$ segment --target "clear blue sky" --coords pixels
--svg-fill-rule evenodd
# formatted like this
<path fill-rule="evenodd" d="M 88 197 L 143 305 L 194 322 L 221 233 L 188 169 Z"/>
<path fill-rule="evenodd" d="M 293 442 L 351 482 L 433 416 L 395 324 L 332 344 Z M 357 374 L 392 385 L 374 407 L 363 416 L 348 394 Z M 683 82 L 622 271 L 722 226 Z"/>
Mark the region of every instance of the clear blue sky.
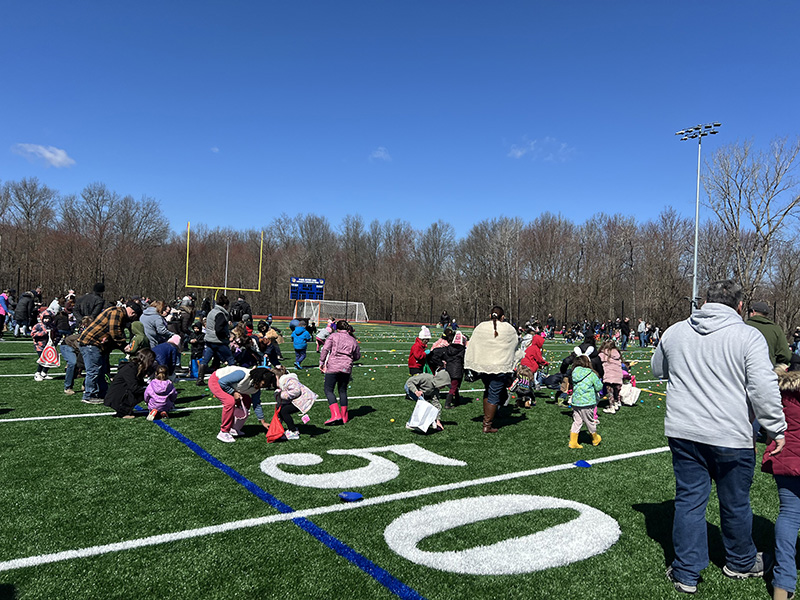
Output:
<path fill-rule="evenodd" d="M 673 132 L 700 123 L 722 121 L 721 134 L 704 139 L 704 158 L 722 144 L 749 139 L 764 147 L 772 137 L 800 135 L 800 50 L 800 4 L 797 0 L 741 1 L 381 1 L 206 1 L 70 2 L 4 2 L 0 16 L 0 181 L 33 176 L 64 193 L 78 193 L 85 185 L 99 180 L 120 193 L 159 199 L 174 229 L 181 232 L 187 222 L 238 227 L 266 225 L 275 214 L 307 212 L 324 215 L 336 226 L 345 214 L 360 214 L 367 220 L 406 219 L 419 229 L 440 218 L 452 223 L 461 237 L 479 220 L 504 215 L 531 219 L 548 209 L 580 222 L 597 211 L 634 213 L 640 219 L 654 218 L 668 204 L 693 218 L 697 142 L 680 142 Z"/>

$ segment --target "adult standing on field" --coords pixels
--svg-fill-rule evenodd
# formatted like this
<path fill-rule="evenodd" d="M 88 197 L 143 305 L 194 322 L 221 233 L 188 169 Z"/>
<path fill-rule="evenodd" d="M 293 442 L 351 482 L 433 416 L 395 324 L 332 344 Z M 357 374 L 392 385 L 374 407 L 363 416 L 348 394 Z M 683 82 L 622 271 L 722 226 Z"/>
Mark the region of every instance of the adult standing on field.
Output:
<path fill-rule="evenodd" d="M 225 362 L 229 366 L 235 365 L 235 360 L 229 346 L 230 338 L 230 316 L 227 309 L 229 301 L 226 295 L 221 294 L 217 297 L 215 305 L 208 314 L 206 318 L 205 347 L 203 356 L 199 363 L 197 385 L 203 386 L 208 363 L 215 355 L 221 362 Z"/>
<path fill-rule="evenodd" d="M 705 514 L 711 488 L 711 480 L 715 481 L 720 507 L 720 524 L 726 560 L 723 571 L 726 576 L 738 579 L 763 576 L 765 569 L 763 555 L 757 552 L 752 539 L 752 514 L 749 495 L 755 464 L 754 441 L 750 415 L 754 414 L 770 437 L 776 440 L 776 454 L 784 447 L 783 433 L 786 428 L 776 376 L 771 365 L 764 336 L 742 322 L 742 288 L 731 279 L 712 283 L 707 292 L 706 303 L 686 320 L 676 323 L 666 330 L 651 360 L 653 375 L 667 379 L 665 430 L 671 452 L 676 485 L 673 531 L 674 560 L 666 573 L 676 590 L 694 594 L 702 571 L 709 563 Z"/>
<path fill-rule="evenodd" d="M 496 306 L 491 309 L 490 319 L 477 325 L 466 349 L 464 367 L 478 374 L 484 384 L 483 407 L 484 411 L 483 422 L 483 433 L 494 433 L 499 431 L 492 426 L 499 406 L 507 397 L 507 382 L 513 371 L 517 358 L 517 350 L 519 341 L 515 328 L 506 322 L 503 308 Z"/>
<path fill-rule="evenodd" d="M 170 311 L 170 307 L 164 302 L 159 300 L 151 303 L 143 312 L 140 318 L 150 349 L 168 340 L 174 334 L 168 329 L 165 317 Z"/>
<path fill-rule="evenodd" d="M 80 323 L 83 317 L 90 317 L 94 319 L 101 313 L 105 306 L 105 302 L 102 296 L 105 290 L 105 286 L 102 282 L 98 282 L 93 287 L 92 292 L 83 295 L 76 300 L 73 310 L 73 315 L 76 322 Z"/>
<path fill-rule="evenodd" d="M 109 355 L 115 349 L 122 349 L 126 347 L 127 341 L 124 330 L 128 323 L 138 319 L 142 313 L 141 305 L 137 302 L 130 301 L 125 307 L 112 306 L 101 312 L 80 334 L 77 339 L 84 362 L 86 371 L 84 384 L 85 388 L 82 402 L 90 404 L 102 404 L 108 387 L 105 376 L 110 373 Z"/>
<path fill-rule="evenodd" d="M 769 357 L 773 367 L 779 364 L 784 364 L 788 365 L 792 357 L 792 353 L 785 335 L 781 327 L 780 327 L 767 317 L 770 310 L 769 306 L 766 302 L 758 301 L 752 304 L 746 324 L 751 326 L 759 330 L 766 340 L 769 352 Z"/>
<path fill-rule="evenodd" d="M 639 340 L 639 347 L 646 347 L 647 326 L 643 319 L 639 318 L 638 320 L 637 333 Z"/>
<path fill-rule="evenodd" d="M 324 374 L 324 391 L 329 404 L 331 416 L 324 424 L 329 425 L 348 422 L 348 401 L 347 388 L 351 378 L 353 363 L 361 358 L 360 346 L 354 336 L 352 328 L 346 320 L 339 320 L 336 324 L 336 328 L 327 338 L 320 352 L 319 367 Z M 334 391 L 334 387 L 338 388 L 339 396 L 338 402 Z"/>

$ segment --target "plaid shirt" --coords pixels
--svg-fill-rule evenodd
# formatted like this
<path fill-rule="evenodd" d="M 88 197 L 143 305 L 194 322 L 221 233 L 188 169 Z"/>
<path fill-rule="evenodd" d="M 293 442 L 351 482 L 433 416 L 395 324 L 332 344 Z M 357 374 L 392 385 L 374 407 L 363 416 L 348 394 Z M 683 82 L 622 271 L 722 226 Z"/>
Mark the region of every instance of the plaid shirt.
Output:
<path fill-rule="evenodd" d="M 84 345 L 92 345 L 97 346 L 104 350 L 110 351 L 115 346 L 123 349 L 127 342 L 123 326 L 127 318 L 127 311 L 125 307 L 120 307 L 112 306 L 102 311 L 94 320 L 78 337 L 78 343 Z"/>

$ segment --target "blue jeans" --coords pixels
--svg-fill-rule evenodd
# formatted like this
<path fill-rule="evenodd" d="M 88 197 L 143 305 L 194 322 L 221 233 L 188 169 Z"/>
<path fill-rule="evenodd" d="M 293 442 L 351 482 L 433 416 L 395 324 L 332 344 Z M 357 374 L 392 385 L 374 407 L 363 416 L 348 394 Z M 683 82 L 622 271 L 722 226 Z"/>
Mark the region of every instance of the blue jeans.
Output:
<path fill-rule="evenodd" d="M 86 372 L 85 377 L 83 399 L 96 398 L 104 398 L 108 387 L 106 376 L 110 373 L 109 356 L 107 353 L 103 353 L 99 347 L 91 345 L 81 345 L 80 348 L 83 358 Z"/>
<path fill-rule="evenodd" d="M 508 379 L 508 374 L 481 374 L 480 377 L 485 389 L 484 396 L 488 398 L 488 402 L 496 406 L 501 404 L 508 398 L 506 383 Z"/>
<path fill-rule="evenodd" d="M 646 332 L 642 332 L 638 334 L 639 338 L 639 343 L 640 347 L 645 347 L 646 345 Z"/>
<path fill-rule="evenodd" d="M 797 576 L 796 557 L 796 545 L 798 533 L 800 529 L 800 477 L 775 475 L 780 503 L 780 511 L 775 523 L 775 564 L 773 574 L 773 586 L 792 592 L 796 589 Z"/>
<path fill-rule="evenodd" d="M 74 383 L 75 373 L 78 359 L 76 351 L 68 345 L 63 344 L 59 346 L 60 351 L 66 362 L 64 389 L 67 390 L 72 388 Z"/>
<path fill-rule="evenodd" d="M 307 349 L 305 348 L 300 349 L 296 348 L 295 349 L 296 358 L 295 356 L 295 362 L 297 365 L 301 365 L 307 354 Z"/>
<path fill-rule="evenodd" d="M 232 366 L 235 362 L 234 358 L 229 346 L 226 344 L 221 344 L 210 342 L 206 342 L 203 356 L 199 365 L 206 366 L 215 354 L 220 360 L 220 361 Z"/>
<path fill-rule="evenodd" d="M 620 342 L 620 348 L 623 352 L 626 350 L 628 342 L 628 336 L 624 335 L 621 335 Z"/>
<path fill-rule="evenodd" d="M 704 444 L 676 438 L 669 438 L 676 484 L 673 538 L 675 558 L 672 564 L 674 576 L 680 582 L 691 585 L 696 584 L 702 570 L 709 564 L 706 518 L 706 509 L 713 479 L 716 485 L 720 508 L 720 524 L 727 565 L 732 571 L 745 572 L 752 567 L 756 558 L 756 548 L 752 538 L 752 513 L 749 496 L 755 465 L 755 453 L 753 448 L 729 448 Z"/>

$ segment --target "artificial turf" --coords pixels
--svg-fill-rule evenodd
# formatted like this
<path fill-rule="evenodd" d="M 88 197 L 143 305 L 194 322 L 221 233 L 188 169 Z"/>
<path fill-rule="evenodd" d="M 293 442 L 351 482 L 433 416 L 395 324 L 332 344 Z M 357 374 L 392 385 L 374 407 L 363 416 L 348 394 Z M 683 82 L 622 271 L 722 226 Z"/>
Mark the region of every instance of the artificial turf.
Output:
<path fill-rule="evenodd" d="M 0 441 L 2 468 L 0 542 L 0 562 L 236 523 L 228 531 L 209 531 L 159 544 L 0 570 L 0 598 L 380 598 L 421 596 L 427 598 L 676 598 L 663 573 L 672 556 L 671 527 L 674 486 L 668 451 L 596 463 L 597 459 L 663 448 L 664 384 L 650 381 L 649 350 L 630 347 L 626 355 L 643 390 L 639 403 L 610 416 L 600 412 L 601 445 L 593 447 L 587 433 L 582 435 L 583 450 L 568 449 L 570 411 L 554 405 L 551 392 L 541 392 L 533 409 L 503 409 L 497 435 L 482 435 L 479 384 L 464 383 L 465 402 L 443 413 L 444 432 L 421 436 L 403 427 L 414 405 L 403 398 L 407 353 L 417 329 L 361 324 L 356 325 L 364 357 L 355 368 L 350 388 L 350 423 L 326 428 L 327 408 L 323 400 L 313 408 L 299 440 L 267 445 L 262 427 L 251 417 L 243 438 L 230 445 L 215 440 L 221 410 L 208 391 L 189 382 L 179 383 L 179 410 L 162 426 L 144 419 L 114 420 L 105 407 L 89 406 L 63 393 L 63 369 L 53 370 L 54 380 L 34 383 L 35 357 L 30 341 L 0 342 Z M 606 552 L 561 566 L 510 575 L 477 575 L 445 571 L 410 561 L 395 552 L 385 538 L 386 527 L 406 513 L 451 500 L 507 495 L 541 496 L 575 501 L 602 511 L 619 523 L 620 537 Z M 318 465 L 279 465 L 283 471 L 300 475 L 338 473 L 367 466 L 368 458 L 326 452 L 389 447 L 410 444 L 467 465 L 443 466 L 415 461 L 389 449 L 375 454 L 398 466 L 397 476 L 380 484 L 347 488 L 364 494 L 364 502 L 345 505 L 338 500 L 338 491 L 297 485 L 269 477 L 261 470 L 261 461 L 278 455 L 304 453 L 320 457 Z M 448 529 L 419 541 L 418 549 L 431 554 L 464 551 L 542 532 L 573 520 L 576 510 L 548 508 L 488 519 L 476 513 L 472 522 Z M 698 596 L 710 598 L 764 598 L 768 590 L 763 580 L 735 581 L 725 578 L 715 498 L 708 513 L 712 564 L 705 572 Z M 778 498 L 771 478 L 757 471 L 753 485 L 754 535 L 760 550 L 770 550 Z M 300 371 L 301 381 L 322 395 L 322 375 L 316 368 Z M 556 365 L 570 349 L 566 343 L 547 341 L 546 358 Z M 320 509 L 309 517 L 310 527 L 281 516 L 281 511 Z M 555 545 L 585 545 L 594 533 L 590 528 Z M 219 469 L 181 441 L 182 437 L 196 444 L 223 465 Z M 251 526 L 238 522 L 260 517 L 277 519 Z M 230 475 L 238 474 L 259 488 L 248 489 Z M 283 345 L 287 365 L 294 361 L 290 343 Z M 534 554 L 559 550 L 552 546 L 533 548 Z M 314 367 L 317 356 L 312 350 L 304 366 Z M 581 459 L 593 465 L 589 468 L 572 468 Z M 445 522 L 452 516 L 443 511 L 436 518 Z"/>

